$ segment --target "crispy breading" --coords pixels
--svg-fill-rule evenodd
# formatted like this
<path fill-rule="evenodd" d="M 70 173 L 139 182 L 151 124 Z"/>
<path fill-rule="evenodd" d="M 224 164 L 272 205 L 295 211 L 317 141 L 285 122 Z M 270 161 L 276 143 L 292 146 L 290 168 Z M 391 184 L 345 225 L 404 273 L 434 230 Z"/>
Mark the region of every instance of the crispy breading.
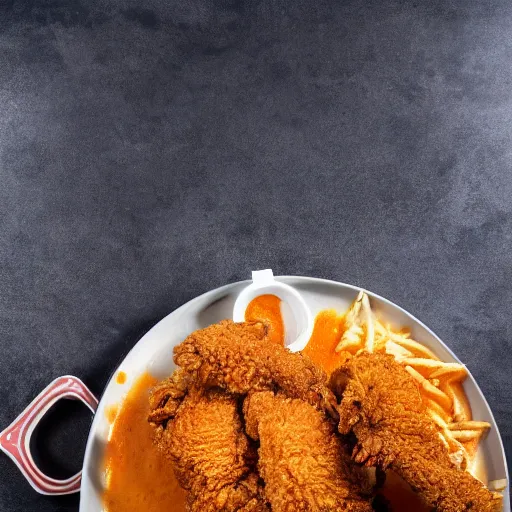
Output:
<path fill-rule="evenodd" d="M 290 397 L 302 399 L 320 409 L 324 409 L 335 415 L 336 400 L 326 385 L 327 378 L 324 372 L 318 368 L 306 357 L 298 353 L 292 353 L 284 347 L 271 342 L 267 339 L 265 326 L 260 323 L 235 323 L 230 320 L 226 320 L 194 332 L 174 349 L 175 363 L 197 378 L 198 384 L 206 386 L 218 386 L 232 393 L 244 394 L 250 391 L 272 390 L 276 391 L 280 390 Z"/>
<path fill-rule="evenodd" d="M 189 490 L 187 510 L 191 512 L 233 512 L 237 511 L 254 512 L 268 511 L 264 498 L 258 475 L 254 470 L 256 454 L 244 432 L 239 412 L 237 399 L 217 389 L 202 390 L 192 386 L 173 414 L 160 423 L 156 422 L 156 440 L 158 447 L 172 460 L 177 478 L 183 488 Z M 166 382 L 171 386 L 170 395 L 178 379 L 171 379 Z M 157 393 L 163 392 L 163 385 L 159 385 Z"/>
<path fill-rule="evenodd" d="M 439 434 L 439 428 L 428 416 L 417 384 L 407 371 L 389 355 L 361 353 L 350 360 L 340 369 L 332 374 L 330 384 L 336 395 L 342 399 L 338 409 L 340 414 L 339 431 L 344 434 L 353 433 L 358 438 L 353 454 L 355 461 L 368 465 L 394 469 L 428 504 L 440 512 L 460 512 L 470 510 L 482 512 L 494 512 L 501 509 L 501 496 L 490 491 L 470 474 L 455 467 Z"/>
<path fill-rule="evenodd" d="M 193 381 L 192 377 L 182 369 L 179 368 L 174 371 L 172 375 L 159 383 L 151 390 L 149 399 L 150 413 L 148 419 L 151 423 L 162 423 L 171 418 L 175 415 Z"/>
<path fill-rule="evenodd" d="M 335 433 L 335 423 L 322 412 L 300 399 L 291 399 L 269 391 L 249 394 L 244 403 L 244 415 L 246 422 L 246 431 L 252 438 L 260 441 L 258 469 L 265 482 L 265 492 L 274 512 L 302 512 L 359 511 L 364 512 L 372 510 L 369 497 L 363 497 L 360 493 L 365 476 L 344 453 L 340 437 Z"/>

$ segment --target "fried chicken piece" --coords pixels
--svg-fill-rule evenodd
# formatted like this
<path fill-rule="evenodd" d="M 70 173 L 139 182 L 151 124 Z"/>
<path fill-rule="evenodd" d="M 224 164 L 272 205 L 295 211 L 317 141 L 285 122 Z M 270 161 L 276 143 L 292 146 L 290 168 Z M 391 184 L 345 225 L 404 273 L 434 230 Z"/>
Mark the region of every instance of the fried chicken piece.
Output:
<path fill-rule="evenodd" d="M 151 390 L 149 399 L 150 411 L 148 419 L 150 423 L 163 423 L 167 420 L 174 417 L 189 389 L 193 382 L 192 376 L 179 367 L 174 371 L 172 375 L 159 383 Z"/>
<path fill-rule="evenodd" d="M 181 486 L 188 491 L 187 511 L 192 512 L 261 512 L 268 511 L 264 498 L 258 475 L 254 470 L 256 453 L 244 432 L 239 412 L 237 399 L 218 389 L 202 390 L 190 384 L 187 375 L 178 370 L 174 375 L 155 388 L 151 396 L 152 409 L 149 419 L 155 425 L 156 431 L 155 439 L 159 448 L 172 460 L 177 478 Z"/>
<path fill-rule="evenodd" d="M 271 390 L 284 392 L 289 397 L 302 399 L 320 409 L 324 409 L 336 416 L 336 399 L 326 385 L 327 378 L 324 372 L 318 368 L 307 358 L 298 353 L 292 353 L 284 347 L 271 342 L 267 337 L 266 327 L 261 323 L 235 323 L 229 319 L 194 332 L 174 349 L 174 362 L 184 368 L 187 372 L 196 376 L 199 383 L 206 386 L 218 386 L 232 393 L 245 394 L 251 391 Z"/>
<path fill-rule="evenodd" d="M 270 391 L 251 393 L 245 400 L 243 407 L 247 433 L 254 439 L 260 441 L 258 469 L 265 482 L 265 492 L 273 512 L 320 512 L 341 511 L 368 512 L 372 510 L 368 497 L 362 497 L 360 493 L 360 485 L 364 483 L 364 475 L 352 462 L 349 456 L 344 457 L 344 452 L 340 437 L 336 434 L 335 423 L 322 412 L 302 400 L 287 398 L 280 394 L 276 395 Z"/>
<path fill-rule="evenodd" d="M 343 398 L 338 410 L 340 415 L 339 430 L 342 434 L 354 433 L 357 439 L 353 454 L 356 462 L 379 466 L 384 469 L 391 468 L 407 482 L 420 495 L 427 505 L 440 512 L 460 512 L 470 510 L 481 512 L 493 512 L 501 509 L 501 496 L 488 490 L 484 485 L 468 473 L 454 466 L 440 437 L 438 427 L 427 415 L 417 384 L 404 368 L 389 355 L 363 353 L 354 357 L 332 375 L 330 384 L 336 395 Z"/>

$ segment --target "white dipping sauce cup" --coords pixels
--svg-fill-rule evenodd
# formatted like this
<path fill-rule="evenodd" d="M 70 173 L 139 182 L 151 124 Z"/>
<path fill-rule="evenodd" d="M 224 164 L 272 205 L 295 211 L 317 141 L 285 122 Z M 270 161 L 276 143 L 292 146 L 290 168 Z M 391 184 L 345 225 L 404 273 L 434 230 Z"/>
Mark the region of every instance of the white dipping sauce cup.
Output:
<path fill-rule="evenodd" d="M 245 321 L 245 312 L 250 302 L 254 299 L 259 296 L 268 294 L 277 296 L 282 302 L 281 308 L 285 329 L 285 345 L 290 351 L 295 352 L 303 350 L 307 344 L 311 336 L 313 329 L 313 317 L 309 308 L 303 298 L 295 288 L 275 280 L 271 269 L 252 272 L 252 283 L 241 291 L 235 302 L 233 312 L 233 319 L 236 323 Z"/>

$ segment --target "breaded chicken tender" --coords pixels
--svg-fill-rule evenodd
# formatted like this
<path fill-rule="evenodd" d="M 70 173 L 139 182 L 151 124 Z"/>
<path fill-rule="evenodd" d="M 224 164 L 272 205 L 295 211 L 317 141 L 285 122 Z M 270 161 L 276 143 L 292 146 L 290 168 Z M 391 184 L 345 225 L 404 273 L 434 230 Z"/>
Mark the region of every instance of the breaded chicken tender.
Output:
<path fill-rule="evenodd" d="M 261 476 L 265 482 L 265 492 L 273 512 L 320 512 L 341 511 L 368 512 L 372 510 L 369 497 L 362 497 L 361 490 L 365 483 L 365 475 L 345 454 L 340 438 L 335 431 L 335 423 L 321 411 L 299 399 L 292 399 L 268 391 L 249 394 L 244 403 L 244 413 L 247 434 L 260 442 L 258 468 Z"/>
<path fill-rule="evenodd" d="M 176 398 L 173 402 L 174 412 L 159 423 L 152 421 L 156 428 L 156 442 L 161 451 L 169 457 L 174 466 L 175 473 L 181 486 L 189 492 L 187 500 L 187 510 L 191 512 L 263 512 L 268 511 L 264 498 L 260 480 L 255 470 L 255 458 L 256 454 L 243 430 L 237 399 L 218 389 L 202 390 L 191 386 L 180 404 Z M 179 388 L 183 377 L 182 373 L 178 378 L 168 379 L 169 390 L 168 394 L 175 396 L 175 387 Z M 159 394 L 164 391 L 162 383 L 154 393 Z M 153 414 L 150 419 L 160 418 Z"/>
<path fill-rule="evenodd" d="M 465 511 L 494 512 L 501 510 L 501 496 L 490 491 L 469 473 L 455 467 L 439 434 L 439 429 L 427 414 L 417 383 L 403 367 L 391 355 L 362 353 L 351 359 L 331 376 L 330 386 L 341 400 L 339 407 L 339 431 L 344 434 L 353 433 L 357 439 L 353 454 L 355 462 L 392 469 L 408 483 L 421 497 L 426 504 L 439 512 L 461 512 Z"/>

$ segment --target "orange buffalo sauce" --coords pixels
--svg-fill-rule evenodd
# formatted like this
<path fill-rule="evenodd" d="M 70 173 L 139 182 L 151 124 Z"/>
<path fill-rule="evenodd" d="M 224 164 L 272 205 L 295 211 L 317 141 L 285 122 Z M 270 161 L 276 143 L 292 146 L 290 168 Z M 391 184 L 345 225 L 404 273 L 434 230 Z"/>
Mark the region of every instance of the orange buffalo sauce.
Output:
<path fill-rule="evenodd" d="M 103 496 L 104 505 L 106 512 L 166 512 L 170 511 L 185 512 L 185 493 L 176 481 L 170 461 L 156 449 L 152 441 L 152 429 L 147 420 L 149 407 L 148 398 L 149 389 L 157 383 L 157 379 L 148 374 L 143 374 L 135 383 L 119 408 L 112 428 L 111 437 L 107 444 L 105 456 L 106 486 Z"/>
<path fill-rule="evenodd" d="M 284 324 L 281 311 L 281 299 L 274 295 L 268 294 L 261 295 L 252 300 L 247 307 L 245 313 L 245 321 L 260 321 L 267 325 L 269 330 L 268 333 L 271 341 L 278 344 L 284 345 L 285 333 Z"/>
<path fill-rule="evenodd" d="M 334 309 L 321 311 L 316 317 L 313 332 L 307 345 L 302 352 L 305 355 L 329 374 L 344 362 L 339 354 L 334 351 L 339 342 L 343 333 L 343 316 L 338 314 Z"/>
<path fill-rule="evenodd" d="M 119 409 L 119 405 L 117 404 L 112 404 L 114 405 L 107 406 L 105 410 L 105 414 L 108 422 L 110 423 L 108 424 L 112 424 L 114 423 L 118 413 Z"/>

